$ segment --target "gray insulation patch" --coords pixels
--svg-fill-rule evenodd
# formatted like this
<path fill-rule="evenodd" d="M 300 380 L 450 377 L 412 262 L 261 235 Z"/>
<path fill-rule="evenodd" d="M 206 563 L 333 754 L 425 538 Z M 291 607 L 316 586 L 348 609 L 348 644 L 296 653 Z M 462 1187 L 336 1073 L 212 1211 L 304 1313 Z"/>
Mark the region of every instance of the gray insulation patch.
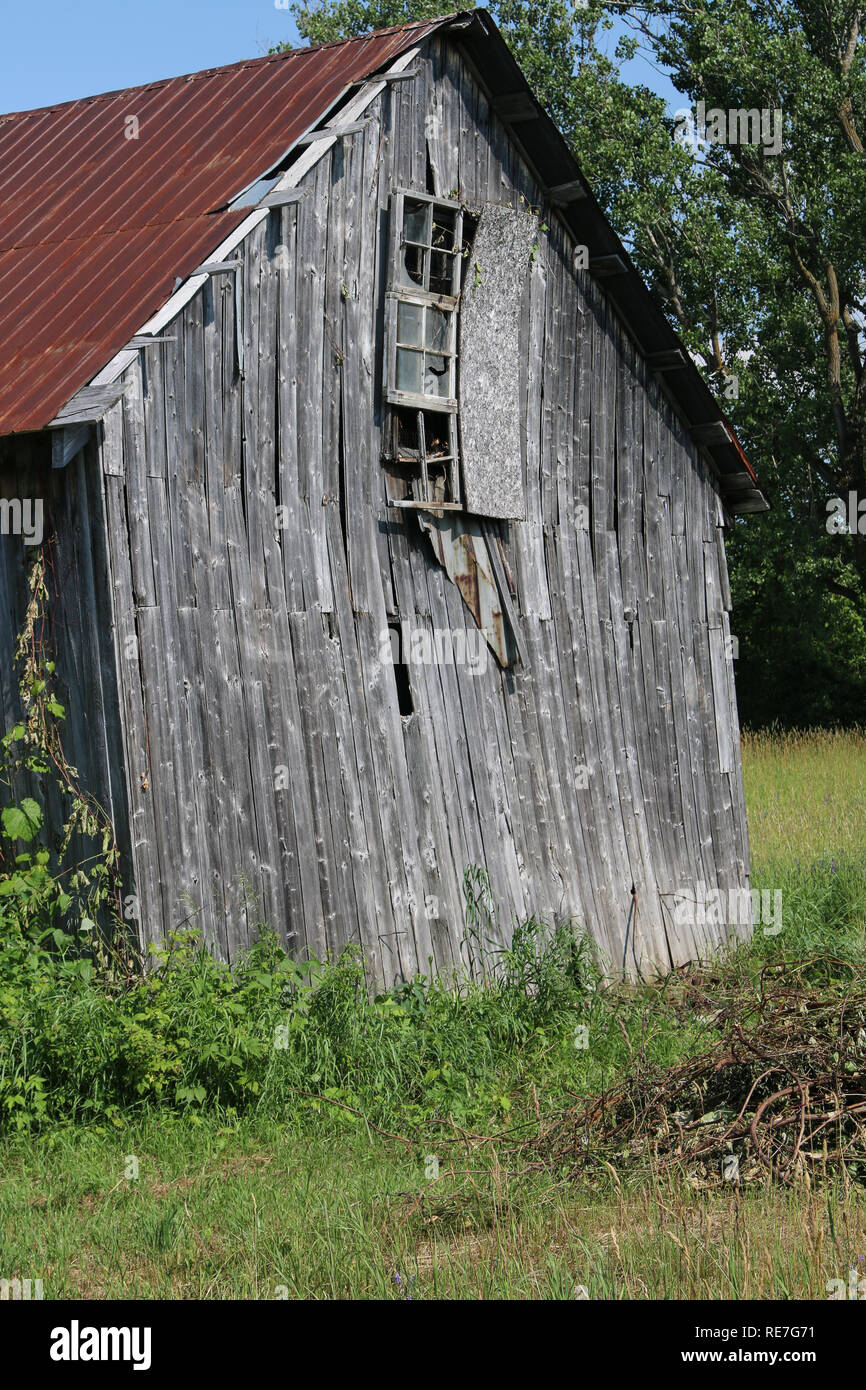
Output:
<path fill-rule="evenodd" d="M 523 519 L 526 515 L 522 484 L 519 402 L 520 364 L 520 318 L 525 285 L 538 232 L 537 217 L 529 211 L 490 204 L 481 214 L 470 261 L 466 270 L 459 325 L 459 397 L 465 503 L 467 511 L 496 518 Z"/>

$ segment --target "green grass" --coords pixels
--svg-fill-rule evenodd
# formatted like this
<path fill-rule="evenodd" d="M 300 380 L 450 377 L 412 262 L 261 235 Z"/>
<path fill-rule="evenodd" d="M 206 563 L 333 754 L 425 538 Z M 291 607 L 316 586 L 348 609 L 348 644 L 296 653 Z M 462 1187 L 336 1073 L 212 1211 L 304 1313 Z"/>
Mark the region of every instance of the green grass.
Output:
<path fill-rule="evenodd" d="M 748 1298 L 826 1297 L 826 1283 L 866 1264 L 866 1188 L 841 1170 L 821 1184 L 787 1190 L 770 1181 L 740 1188 L 646 1162 L 623 1169 L 605 1153 L 578 1179 L 536 1162 L 520 1140 L 579 1097 L 614 1085 L 638 1054 L 652 1067 L 673 1066 L 704 1051 L 716 1035 L 689 1003 L 688 981 L 605 986 L 580 938 L 564 930 L 549 945 L 540 924 L 528 923 L 492 977 L 456 989 L 421 980 L 374 1001 L 356 956 L 305 972 L 265 939 L 248 960 L 229 972 L 187 939 L 176 939 L 148 981 L 107 992 L 95 986 L 68 943 L 48 954 L 24 939 L 7 941 L 0 969 L 0 1278 L 42 1278 L 46 1297 L 562 1298 L 583 1286 L 589 1297 Z M 807 980 L 816 1000 L 831 1000 L 863 980 L 866 961 L 866 737 L 856 733 L 745 737 L 744 755 L 755 886 L 783 890 L 783 931 L 776 937 L 759 936 L 713 967 L 719 982 L 753 992 L 763 970 Z M 590 1048 L 575 1048 L 576 1025 L 589 1027 Z"/>
<path fill-rule="evenodd" d="M 545 1174 L 515 1175 L 461 1144 L 432 1143 L 442 1157 L 438 1180 L 425 1177 L 424 1154 L 358 1130 L 349 1132 L 323 1113 L 301 1136 L 272 1121 L 253 1120 L 230 1127 L 151 1116 L 117 1134 L 61 1130 L 34 1147 L 15 1140 L 6 1147 L 0 1184 L 0 1249 L 6 1277 L 42 1278 L 46 1298 L 569 1298 L 582 1286 L 591 1297 L 746 1298 L 826 1297 L 827 1280 L 846 1277 L 865 1252 L 866 1202 L 857 1188 L 791 1193 L 768 1187 L 751 1192 L 697 1190 L 675 1174 L 625 1185 L 611 1179 L 575 1188 Z M 138 1159 L 138 1178 L 128 1178 L 130 1156 Z"/>
<path fill-rule="evenodd" d="M 753 861 L 761 872 L 776 866 L 807 866 L 825 859 L 850 860 L 862 864 L 866 847 L 866 732 L 857 729 L 844 731 L 817 730 L 743 735 L 744 776 Z"/>
<path fill-rule="evenodd" d="M 839 955 L 863 965 L 866 961 L 866 734 L 862 730 L 816 731 L 743 735 L 743 757 L 754 888 L 782 889 L 784 929 L 776 946 L 757 934 L 751 950 L 758 959 L 780 953 L 784 959 L 799 960 L 820 954 Z"/>

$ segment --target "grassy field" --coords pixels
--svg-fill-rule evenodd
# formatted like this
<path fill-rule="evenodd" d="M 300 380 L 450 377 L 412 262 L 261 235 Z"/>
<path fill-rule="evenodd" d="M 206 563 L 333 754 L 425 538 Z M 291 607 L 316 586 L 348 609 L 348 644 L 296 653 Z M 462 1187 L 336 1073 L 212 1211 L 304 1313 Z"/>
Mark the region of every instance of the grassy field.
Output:
<path fill-rule="evenodd" d="M 531 929 L 496 979 L 455 995 L 426 981 L 375 1003 L 367 1000 L 351 960 L 309 984 L 285 969 L 274 993 L 275 962 L 259 959 L 243 979 L 227 977 L 193 954 L 160 990 L 102 1004 L 97 991 L 63 975 L 39 985 L 25 960 L 0 983 L 2 1018 L 13 1041 L 0 1070 L 6 1134 L 0 1142 L 0 1278 L 40 1278 L 47 1297 L 260 1298 L 827 1298 L 827 1281 L 866 1273 L 866 1163 L 816 1165 L 791 1185 L 761 1174 L 733 1184 L 705 1165 L 659 1159 L 659 1147 L 546 1158 L 535 1138 L 581 1097 L 615 1087 L 638 1063 L 656 1076 L 701 1056 L 720 1039 L 719 1023 L 694 1005 L 695 990 L 743 999 L 744 1015 L 767 981 L 796 982 L 810 1018 L 848 998 L 866 980 L 866 737 L 818 733 L 744 740 L 755 885 L 783 890 L 784 929 L 699 972 L 646 986 L 603 986 L 574 940 L 542 953 Z M 287 1016 L 291 1031 L 276 1054 L 255 1041 Z M 592 1045 L 576 1051 L 573 1028 L 587 1019 Z"/>
<path fill-rule="evenodd" d="M 834 731 L 818 730 L 805 733 L 743 734 L 744 776 L 753 861 L 758 871 L 780 866 L 807 867 L 822 860 L 849 859 L 862 863 L 866 849 L 866 734 L 862 731 Z"/>
<path fill-rule="evenodd" d="M 426 1181 L 423 1158 L 373 1136 L 341 1130 L 325 1119 L 318 1131 L 299 1136 L 271 1122 L 247 1123 L 231 1130 L 149 1119 L 118 1137 L 70 1132 L 3 1167 L 3 1250 L 7 1268 L 42 1277 L 46 1296 L 77 1298 L 573 1298 L 585 1290 L 589 1298 L 826 1298 L 826 1282 L 864 1264 L 864 1201 L 855 1186 L 813 1192 L 696 1190 L 675 1176 L 619 1186 L 614 1174 L 576 1188 L 548 1176 L 519 1177 L 466 1151 L 452 1155 L 456 1177 L 449 1177 L 446 1155 L 438 1183 Z M 133 1149 L 140 1163 L 138 1181 L 126 1178 L 124 1148 Z"/>
<path fill-rule="evenodd" d="M 753 887 L 783 890 L 784 917 L 783 950 L 789 956 L 802 957 L 822 950 L 834 954 L 841 939 L 846 950 L 862 948 L 866 961 L 866 735 L 863 731 L 835 732 L 819 730 L 801 734 L 743 736 L 744 775 L 752 857 Z"/>

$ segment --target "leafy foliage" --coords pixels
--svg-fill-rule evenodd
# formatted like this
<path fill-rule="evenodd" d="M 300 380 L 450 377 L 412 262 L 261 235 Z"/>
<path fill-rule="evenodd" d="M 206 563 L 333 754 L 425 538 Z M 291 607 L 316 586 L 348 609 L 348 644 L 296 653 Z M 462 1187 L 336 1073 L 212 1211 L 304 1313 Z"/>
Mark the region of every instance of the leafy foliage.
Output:
<path fill-rule="evenodd" d="M 33 931 L 37 940 L 49 932 L 66 941 L 76 940 L 77 950 L 110 976 L 131 969 L 131 948 L 124 931 L 119 907 L 118 852 L 109 816 L 78 786 L 76 769 L 69 764 L 62 749 L 61 730 L 66 711 L 53 694 L 54 663 L 47 654 L 48 627 L 45 558 L 41 549 L 32 562 L 29 578 L 29 602 L 16 649 L 21 717 L 0 741 L 0 933 L 4 939 Z M 63 825 L 55 844 L 47 841 L 45 808 L 36 798 L 36 793 L 62 807 Z"/>
<path fill-rule="evenodd" d="M 109 988 L 75 952 L 73 939 L 58 930 L 36 936 L 14 931 L 0 960 L 0 1127 L 22 1128 L 50 1120 L 94 1120 L 105 1124 L 148 1103 L 179 1111 L 207 1108 L 280 1112 L 299 1092 L 363 1109 L 370 1118 L 392 1118 L 396 1110 L 404 1124 L 432 1116 L 485 1116 L 508 1108 L 499 1072 L 513 1069 L 513 1050 L 528 1064 L 553 1047 L 571 1048 L 575 1011 L 588 996 L 595 977 L 586 947 L 565 927 L 551 937 L 537 922 L 522 926 L 495 973 L 483 983 L 456 989 L 420 976 L 371 999 L 358 952 L 350 948 L 332 963 L 292 961 L 269 932 L 232 967 L 212 957 L 193 933 L 177 933 L 152 953 L 148 970 L 121 988 Z"/>
<path fill-rule="evenodd" d="M 316 1115 L 339 1127 L 370 1123 L 406 1134 L 442 1123 L 495 1126 L 528 1117 L 538 1088 L 548 1109 L 605 1088 L 637 1052 L 654 1066 L 687 1059 L 708 1043 L 706 1023 L 679 1005 L 676 981 L 635 986 L 602 981 L 587 942 L 569 923 L 552 930 L 532 918 L 516 926 L 511 941 L 481 978 L 461 982 L 420 976 L 373 997 L 356 947 L 332 961 L 293 961 L 264 929 L 258 942 L 232 965 L 216 960 L 192 932 L 177 933 L 151 953 L 147 970 L 122 982 L 111 982 L 81 955 L 72 937 L 57 929 L 34 933 L 8 929 L 0 964 L 0 1130 L 21 1131 L 74 1122 L 119 1129 L 154 1106 L 163 1114 L 259 1115 L 305 1127 Z M 775 869 L 769 883 L 785 885 L 785 931 L 782 938 L 760 936 L 718 968 L 754 992 L 763 971 L 795 968 L 817 988 L 835 989 L 866 961 L 863 932 L 866 885 L 861 867 L 837 861 Z"/>

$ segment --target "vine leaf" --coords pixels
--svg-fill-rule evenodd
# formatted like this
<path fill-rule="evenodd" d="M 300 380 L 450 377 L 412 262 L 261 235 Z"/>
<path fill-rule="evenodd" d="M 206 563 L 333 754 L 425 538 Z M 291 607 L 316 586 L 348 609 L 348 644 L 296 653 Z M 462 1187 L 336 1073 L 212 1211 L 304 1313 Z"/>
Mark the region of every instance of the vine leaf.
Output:
<path fill-rule="evenodd" d="M 44 822 L 42 811 L 37 802 L 31 798 L 24 798 L 20 806 L 10 805 L 2 808 L 2 823 L 7 836 L 13 840 L 32 841 Z"/>

